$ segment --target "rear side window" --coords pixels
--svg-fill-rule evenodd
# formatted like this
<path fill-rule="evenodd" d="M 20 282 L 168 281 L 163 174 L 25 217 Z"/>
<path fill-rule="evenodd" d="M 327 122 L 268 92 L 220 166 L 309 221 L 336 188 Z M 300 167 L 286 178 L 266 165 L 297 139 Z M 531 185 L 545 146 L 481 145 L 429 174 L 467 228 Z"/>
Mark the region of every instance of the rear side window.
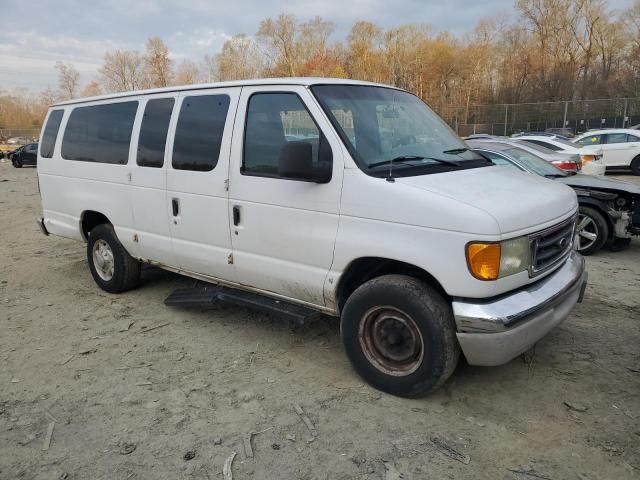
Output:
<path fill-rule="evenodd" d="M 138 101 L 133 101 L 75 108 L 71 113 L 65 131 L 62 144 L 62 157 L 70 160 L 127 165 L 132 129 L 138 105 Z"/>
<path fill-rule="evenodd" d="M 627 141 L 628 135 L 625 133 L 610 133 L 606 135 L 606 143 L 609 144 L 627 143 L 628 139 Z"/>
<path fill-rule="evenodd" d="M 218 161 L 230 99 L 228 95 L 204 95 L 187 97 L 183 100 L 175 134 L 172 161 L 173 168 L 179 170 L 210 171 L 214 169 Z"/>
<path fill-rule="evenodd" d="M 562 149 L 559 146 L 549 143 L 537 140 L 529 139 L 523 139 L 524 141 L 537 145 L 547 148 L 554 151 L 558 151 Z"/>
<path fill-rule="evenodd" d="M 43 133 L 40 152 L 42 157 L 47 158 L 52 158 L 58 133 L 64 111 L 62 110 L 52 110 L 49 116 Z"/>
<path fill-rule="evenodd" d="M 164 163 L 165 146 L 172 112 L 174 104 L 174 98 L 151 99 L 146 104 L 139 137 L 137 155 L 137 164 L 141 166 L 157 168 L 161 168 Z"/>

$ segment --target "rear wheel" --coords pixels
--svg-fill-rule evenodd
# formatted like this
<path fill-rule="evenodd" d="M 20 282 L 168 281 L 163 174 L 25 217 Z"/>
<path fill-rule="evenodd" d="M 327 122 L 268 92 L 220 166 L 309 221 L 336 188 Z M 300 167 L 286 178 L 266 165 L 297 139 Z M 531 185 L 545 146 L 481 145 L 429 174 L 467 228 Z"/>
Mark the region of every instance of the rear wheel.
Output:
<path fill-rule="evenodd" d="M 13 166 L 16 168 L 22 168 L 23 165 L 21 160 L 19 159 L 14 159 L 13 162 Z"/>
<path fill-rule="evenodd" d="M 102 224 L 95 227 L 90 231 L 87 244 L 87 258 L 92 275 L 96 283 L 104 290 L 111 293 L 117 293 L 132 289 L 138 285 L 140 277 L 140 263 L 129 254 L 118 240 L 112 225 L 108 224 Z"/>
<path fill-rule="evenodd" d="M 640 175 L 640 156 L 636 156 L 631 163 L 631 170 L 634 175 Z"/>
<path fill-rule="evenodd" d="M 402 397 L 417 397 L 434 391 L 448 379 L 456 367 L 460 352 L 455 333 L 455 324 L 450 306 L 434 288 L 418 279 L 401 275 L 385 275 L 369 281 L 358 288 L 348 299 L 343 310 L 341 321 L 341 333 L 347 355 L 355 369 L 366 381 L 379 390 Z"/>
<path fill-rule="evenodd" d="M 609 237 L 609 227 L 605 218 L 600 212 L 593 208 L 585 206 L 580 206 L 576 230 L 576 250 L 583 255 L 589 255 L 601 249 Z"/>

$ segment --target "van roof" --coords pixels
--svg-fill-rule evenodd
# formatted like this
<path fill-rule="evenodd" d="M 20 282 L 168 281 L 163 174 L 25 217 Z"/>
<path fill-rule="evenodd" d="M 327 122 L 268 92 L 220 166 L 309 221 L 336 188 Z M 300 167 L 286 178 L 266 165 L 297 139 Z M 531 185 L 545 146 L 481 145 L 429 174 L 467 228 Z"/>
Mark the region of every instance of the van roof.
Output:
<path fill-rule="evenodd" d="M 122 98 L 134 96 L 153 94 L 196 90 L 220 88 L 249 86 L 264 85 L 297 85 L 308 86 L 320 84 L 331 84 L 364 85 L 400 89 L 387 85 L 370 82 L 337 78 L 309 77 L 285 77 L 283 78 L 266 78 L 209 83 L 186 85 L 122 92 L 97 96 L 80 98 L 74 99 L 53 104 L 52 107 L 83 103 L 102 100 Z"/>

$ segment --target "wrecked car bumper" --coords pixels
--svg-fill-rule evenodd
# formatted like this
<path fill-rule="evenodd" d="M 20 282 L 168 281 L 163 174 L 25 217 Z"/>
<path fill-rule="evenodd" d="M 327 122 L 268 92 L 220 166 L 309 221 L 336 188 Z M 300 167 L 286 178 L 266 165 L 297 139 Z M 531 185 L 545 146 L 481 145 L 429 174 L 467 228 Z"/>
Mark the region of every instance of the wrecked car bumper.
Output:
<path fill-rule="evenodd" d="M 494 366 L 503 364 L 528 350 L 551 330 L 565 320 L 576 303 L 581 301 L 586 287 L 587 277 L 584 257 L 573 251 L 563 266 L 547 277 L 526 287 L 486 302 L 475 302 L 464 300 L 455 300 L 452 305 L 458 331 L 457 336 L 461 349 L 470 365 Z"/>

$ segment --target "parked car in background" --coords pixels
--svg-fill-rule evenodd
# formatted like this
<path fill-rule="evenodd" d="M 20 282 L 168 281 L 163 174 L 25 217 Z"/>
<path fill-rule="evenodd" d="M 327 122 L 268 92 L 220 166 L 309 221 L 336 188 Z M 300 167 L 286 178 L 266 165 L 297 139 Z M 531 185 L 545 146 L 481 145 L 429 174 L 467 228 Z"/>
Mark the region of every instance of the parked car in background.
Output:
<path fill-rule="evenodd" d="M 483 141 L 468 141 L 468 145 L 476 152 L 491 160 L 498 165 L 503 165 L 548 178 L 565 184 L 573 188 L 578 196 L 579 214 L 576 230 L 576 248 L 582 255 L 590 255 L 608 243 L 614 249 L 619 249 L 629 244 L 631 237 L 640 234 L 640 187 L 627 182 L 617 181 L 603 177 L 568 173 L 555 167 L 539 157 L 520 148 L 503 142 Z"/>
<path fill-rule="evenodd" d="M 544 133 L 550 133 L 559 137 L 567 138 L 571 138 L 575 136 L 573 130 L 570 128 L 547 128 Z"/>
<path fill-rule="evenodd" d="M 556 135 L 523 135 L 517 138 L 528 143 L 538 145 L 562 154 L 573 155 L 579 155 L 581 160 L 583 173 L 593 175 L 603 175 L 607 169 L 602 159 L 602 150 L 597 146 L 583 146 L 575 143 Z M 593 163 L 593 165 L 588 164 Z"/>
<path fill-rule="evenodd" d="M 577 137 L 574 141 L 575 144 L 583 146 L 596 146 L 600 147 L 602 151 L 604 164 L 609 169 L 630 169 L 634 175 L 640 175 L 640 131 L 632 129 L 607 129 L 590 131 Z"/>
<path fill-rule="evenodd" d="M 37 165 L 37 159 L 38 143 L 32 143 L 20 147 L 11 153 L 9 158 L 15 168 L 20 168 L 26 165 Z"/>
<path fill-rule="evenodd" d="M 9 145 L 24 145 L 30 143 L 31 141 L 29 138 L 25 137 L 13 137 L 8 139 L 6 143 Z"/>
<path fill-rule="evenodd" d="M 525 136 L 538 136 L 549 137 L 554 138 L 552 137 L 558 138 L 569 141 L 570 137 L 560 134 L 553 133 L 545 131 L 546 132 L 539 132 L 532 131 L 528 132 L 521 132 L 511 135 L 512 138 L 515 138 Z"/>

